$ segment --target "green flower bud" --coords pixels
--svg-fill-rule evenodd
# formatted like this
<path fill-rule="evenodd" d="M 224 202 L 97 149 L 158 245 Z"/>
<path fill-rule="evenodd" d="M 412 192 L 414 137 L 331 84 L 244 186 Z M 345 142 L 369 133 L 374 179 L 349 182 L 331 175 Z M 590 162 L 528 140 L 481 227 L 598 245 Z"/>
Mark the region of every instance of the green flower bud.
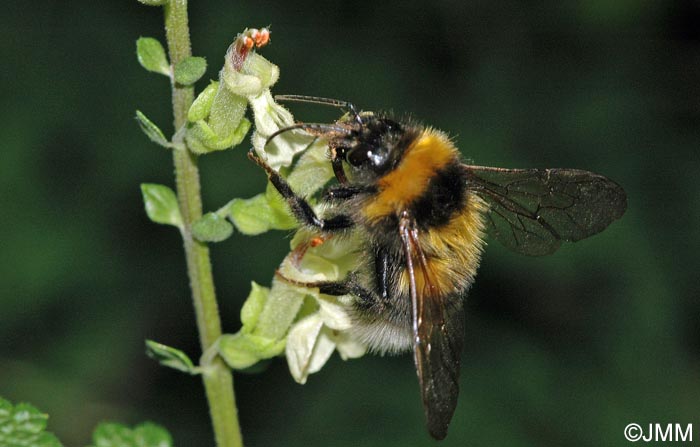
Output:
<path fill-rule="evenodd" d="M 219 74 L 220 81 L 216 87 L 208 86 L 198 97 L 193 104 L 188 115 L 189 122 L 185 138 L 191 151 L 199 154 L 228 149 L 241 143 L 250 126 L 250 122 L 244 116 L 249 98 L 260 95 L 279 79 L 279 69 L 260 55 L 249 52 L 253 45 L 267 43 L 270 33 L 264 34 L 256 30 L 245 30 L 229 48 L 224 59 L 224 65 Z M 176 67 L 176 80 L 181 83 L 190 83 L 196 81 L 206 68 L 203 60 L 192 58 L 186 65 L 180 64 Z M 253 34 L 258 40 L 252 40 Z"/>

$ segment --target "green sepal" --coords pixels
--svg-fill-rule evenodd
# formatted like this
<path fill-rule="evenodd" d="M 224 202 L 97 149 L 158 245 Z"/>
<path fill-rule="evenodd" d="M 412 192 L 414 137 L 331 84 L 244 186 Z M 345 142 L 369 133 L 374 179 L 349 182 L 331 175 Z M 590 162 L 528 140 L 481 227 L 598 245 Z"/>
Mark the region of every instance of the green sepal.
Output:
<path fill-rule="evenodd" d="M 220 82 L 217 91 L 211 106 L 208 123 L 214 133 L 225 139 L 230 133 L 234 133 L 239 124 L 244 117 L 248 105 L 248 101 L 245 97 L 232 93 Z"/>
<path fill-rule="evenodd" d="M 273 186 L 268 182 L 266 193 L 259 194 L 249 199 L 233 199 L 228 205 L 228 214 L 238 231 L 246 235 L 257 235 L 270 230 L 287 230 L 296 228 L 299 224 L 289 211 L 286 203 Z"/>
<path fill-rule="evenodd" d="M 31 405 L 25 403 L 21 403 L 14 406 L 7 400 L 0 398 L 0 446 L 17 447 L 25 446 L 38 447 L 63 447 L 54 434 L 45 431 L 47 424 L 48 415 L 42 413 L 37 409 Z"/>
<path fill-rule="evenodd" d="M 284 338 L 277 340 L 251 334 L 239 332 L 240 333 L 223 335 L 219 338 L 218 347 L 219 354 L 232 369 L 244 369 L 249 368 L 261 360 L 268 359 L 280 355 L 284 350 L 286 342 Z"/>
<path fill-rule="evenodd" d="M 93 433 L 93 445 L 90 447 L 173 447 L 172 437 L 166 429 L 159 425 L 149 422 L 142 423 L 132 429 L 122 424 L 107 422 L 103 422 L 98 425 Z"/>
<path fill-rule="evenodd" d="M 247 118 L 242 118 L 237 127 L 231 134 L 226 137 L 222 137 L 214 132 L 208 123 L 203 120 L 198 121 L 188 128 L 186 139 L 188 147 L 193 153 L 202 154 L 229 149 L 241 143 L 251 126 L 251 122 Z"/>
<path fill-rule="evenodd" d="M 240 316 L 242 326 L 241 333 L 251 333 L 256 326 L 261 313 L 267 300 L 270 290 L 269 288 L 261 286 L 253 281 L 251 284 L 251 290 L 241 309 Z"/>
<path fill-rule="evenodd" d="M 157 39 L 149 37 L 141 37 L 136 41 L 137 53 L 137 57 L 139 62 L 146 70 L 162 74 L 166 76 L 170 76 L 170 68 L 165 51 L 162 45 Z"/>
<path fill-rule="evenodd" d="M 251 124 L 244 116 L 248 103 L 245 97 L 233 93 L 220 82 L 216 86 L 213 100 L 209 98 L 210 92 L 202 99 L 202 107 L 196 109 L 194 115 L 200 119 L 194 122 L 190 122 L 187 129 L 186 140 L 191 151 L 198 154 L 227 149 L 239 144 L 244 138 L 250 128 Z M 215 88 L 211 86 L 207 88 Z"/>
<path fill-rule="evenodd" d="M 230 237 L 233 231 L 233 226 L 223 217 L 215 213 L 209 212 L 193 223 L 192 230 L 193 236 L 198 240 L 202 242 L 220 242 Z"/>
<path fill-rule="evenodd" d="M 137 110 L 136 113 L 136 118 L 140 128 L 149 139 L 153 142 L 163 147 L 172 148 L 173 144 L 169 142 L 159 127 L 146 117 L 141 111 Z"/>
<path fill-rule="evenodd" d="M 206 60 L 203 57 L 189 56 L 177 63 L 174 68 L 174 78 L 177 83 L 183 85 L 192 85 L 203 76 L 206 70 L 207 66 Z"/>
<path fill-rule="evenodd" d="M 154 223 L 172 225 L 182 229 L 183 225 L 182 217 L 180 211 L 177 198 L 173 190 L 164 185 L 143 183 L 141 188 L 145 209 L 148 216 Z"/>
<path fill-rule="evenodd" d="M 217 91 L 219 86 L 219 81 L 212 81 L 197 97 L 189 108 L 187 117 L 189 122 L 194 122 L 206 119 L 209 115 Z"/>
<path fill-rule="evenodd" d="M 169 1 L 167 0 L 137 0 L 141 3 L 148 6 L 160 6 L 164 5 Z"/>
<path fill-rule="evenodd" d="M 237 334 L 226 334 L 220 337 L 217 344 L 219 354 L 231 368 L 239 370 L 249 369 L 260 361 L 280 355 L 284 350 L 286 342 L 285 338 L 270 338 L 254 334 L 259 318 L 265 307 L 270 289 L 252 282 L 250 292 L 240 312 L 242 327 Z"/>
<path fill-rule="evenodd" d="M 195 366 L 189 357 L 182 351 L 160 343 L 150 340 L 146 340 L 146 354 L 153 359 L 157 361 L 162 365 L 171 368 L 193 375 L 199 374 L 200 372 L 199 368 Z"/>

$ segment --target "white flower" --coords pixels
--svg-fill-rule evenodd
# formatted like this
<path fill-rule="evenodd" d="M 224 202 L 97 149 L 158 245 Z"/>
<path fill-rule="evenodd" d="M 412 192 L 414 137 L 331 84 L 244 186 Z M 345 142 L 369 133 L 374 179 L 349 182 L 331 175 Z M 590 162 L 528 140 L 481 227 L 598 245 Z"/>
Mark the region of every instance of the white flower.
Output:
<path fill-rule="evenodd" d="M 274 279 L 270 291 L 253 307 L 257 313 L 241 336 L 230 339 L 231 351 L 252 346 L 252 353 L 243 359 L 267 358 L 275 353 L 273 349 L 260 350 L 258 340 L 271 341 L 270 347 L 277 348 L 276 341 L 286 339 L 285 352 L 291 374 L 298 383 L 305 383 L 309 374 L 319 371 L 335 350 L 345 360 L 362 356 L 367 350 L 365 346 L 351 336 L 352 320 L 350 314 L 353 297 L 347 296 L 336 297 L 320 294 L 318 288 L 302 287 L 293 283 L 312 283 L 322 281 L 340 281 L 351 271 L 356 271 L 358 241 L 351 237 L 332 237 L 319 244 L 311 244 L 312 239 L 318 243 L 318 234 L 306 229 L 299 229 L 292 241 L 291 251 L 279 268 L 282 278 Z M 296 123 L 289 111 L 275 102 L 269 88 L 279 77 L 277 67 L 257 55 L 250 54 L 240 72 L 225 69 L 221 76 L 221 82 L 237 94 L 245 96 L 254 113 L 255 129 L 252 139 L 254 150 L 275 170 L 290 166 L 296 155 L 303 152 L 286 178 L 292 189 L 302 197 L 311 197 L 334 176 L 327 154 L 326 142 L 316 138 L 301 130 L 290 130 L 280 134 L 268 142 L 271 135 Z M 256 234 L 271 228 L 284 227 L 286 222 L 274 218 L 277 212 L 289 217 L 289 211 L 284 201 L 275 192 L 257 196 L 245 202 L 232 202 L 230 216 L 239 229 L 244 220 L 249 234 Z M 228 355 L 229 364 L 241 363 L 237 355 Z"/>
<path fill-rule="evenodd" d="M 242 66 L 239 71 L 236 65 L 237 59 L 235 45 L 232 45 L 226 54 L 224 66 L 220 73 L 220 80 L 235 94 L 248 97 L 260 95 L 264 90 L 269 90 L 272 85 L 276 83 L 279 78 L 279 68 L 259 54 L 252 52 L 247 54 Z"/>
<path fill-rule="evenodd" d="M 317 289 L 297 288 L 300 293 L 313 297 L 317 305 L 315 312 L 305 316 L 293 324 L 288 335 L 285 351 L 291 374 L 296 381 L 302 384 L 306 382 L 308 375 L 319 371 L 336 349 L 343 360 L 361 357 L 368 348 L 351 336 L 350 330 L 352 326 L 350 311 L 353 299 L 351 296 L 332 296 L 320 294 Z M 302 282 L 337 281 L 343 278 L 350 270 L 354 269 L 356 257 L 352 252 L 352 245 L 355 241 L 332 238 L 315 247 L 308 247 L 300 260 L 295 257 L 299 249 L 310 241 L 308 232 L 300 230 L 292 242 L 293 250 L 280 268 L 281 274 L 292 280 Z M 293 265 L 298 260 L 298 265 Z"/>
<path fill-rule="evenodd" d="M 276 170 L 283 166 L 290 166 L 294 156 L 308 148 L 313 141 L 313 137 L 300 130 L 292 130 L 279 135 L 273 139 L 265 146 L 267 139 L 277 131 L 293 125 L 294 121 L 293 117 L 287 109 L 275 102 L 268 88 L 256 96 L 249 96 L 248 100 L 254 114 L 255 130 L 251 138 L 253 146 L 259 155 L 263 156 L 271 167 Z"/>
<path fill-rule="evenodd" d="M 366 346 L 351 338 L 346 332 L 331 328 L 328 321 L 324 319 L 323 314 L 319 312 L 308 316 L 297 322 L 291 329 L 288 335 L 286 349 L 286 355 L 290 372 L 295 380 L 301 384 L 305 383 L 309 374 L 317 372 L 322 368 L 336 349 L 343 360 L 361 357 L 366 351 Z"/>

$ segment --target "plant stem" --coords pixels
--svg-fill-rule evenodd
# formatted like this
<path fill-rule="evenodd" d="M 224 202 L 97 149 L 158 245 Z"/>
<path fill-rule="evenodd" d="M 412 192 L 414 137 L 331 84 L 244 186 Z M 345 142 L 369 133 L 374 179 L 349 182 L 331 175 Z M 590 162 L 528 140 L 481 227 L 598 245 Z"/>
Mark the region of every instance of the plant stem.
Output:
<path fill-rule="evenodd" d="M 221 334 L 221 325 L 214 287 L 209 251 L 207 246 L 193 239 L 191 229 L 192 223 L 202 216 L 202 207 L 199 174 L 196 157 L 188 150 L 173 150 L 178 200 L 184 224 L 182 233 L 189 277 L 201 345 L 204 352 L 214 344 Z M 232 373 L 217 356 L 212 363 L 206 367 L 202 375 L 208 401 L 217 447 L 243 447 L 235 402 Z M 187 0 L 169 0 L 164 6 L 166 35 L 170 59 L 173 66 L 191 54 L 187 9 Z M 186 125 L 186 116 L 194 97 L 193 88 L 177 85 L 172 80 L 172 99 L 175 131 Z"/>

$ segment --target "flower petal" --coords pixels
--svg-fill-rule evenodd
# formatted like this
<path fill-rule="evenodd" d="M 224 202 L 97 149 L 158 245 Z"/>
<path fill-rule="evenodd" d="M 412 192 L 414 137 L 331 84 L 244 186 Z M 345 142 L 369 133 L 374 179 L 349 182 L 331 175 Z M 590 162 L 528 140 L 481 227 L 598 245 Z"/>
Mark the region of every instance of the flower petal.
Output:
<path fill-rule="evenodd" d="M 249 95 L 248 100 L 255 117 L 255 132 L 252 138 L 252 145 L 258 153 L 265 158 L 267 163 L 276 170 L 283 166 L 289 166 L 296 154 L 307 149 L 314 139 L 311 135 L 299 130 L 293 130 L 280 135 L 267 143 L 267 139 L 278 130 L 294 125 L 294 120 L 290 112 L 275 102 L 269 90 L 265 90 L 257 95 Z"/>
<path fill-rule="evenodd" d="M 330 331 L 324 326 L 318 336 L 314 350 L 310 359 L 307 375 L 320 371 L 321 369 L 329 359 L 335 350 L 335 343 L 328 333 Z"/>
<path fill-rule="evenodd" d="M 261 94 L 277 81 L 279 77 L 279 68 L 261 56 L 256 53 L 252 53 L 248 54 L 241 70 L 236 70 L 234 62 L 235 58 L 231 55 L 235 50 L 235 46 L 231 45 L 225 59 L 225 64 L 220 73 L 220 78 L 232 93 L 242 96 L 256 96 Z"/>
<path fill-rule="evenodd" d="M 319 311 L 319 315 L 326 326 L 332 330 L 342 331 L 350 329 L 352 326 L 352 321 L 349 314 L 349 306 L 341 303 L 338 299 L 338 297 L 333 297 L 326 295 L 320 295 L 316 298 L 320 306 Z"/>
<path fill-rule="evenodd" d="M 318 314 L 312 314 L 293 325 L 287 337 L 287 342 L 285 352 L 290 372 L 295 380 L 299 383 L 304 384 L 308 376 L 312 357 L 317 340 L 323 324 L 322 320 Z"/>
<path fill-rule="evenodd" d="M 351 337 L 349 333 L 344 331 L 344 332 L 335 333 L 333 337 L 339 354 L 343 360 L 358 358 L 363 356 L 367 351 L 367 346 L 366 346 L 355 339 Z"/>

